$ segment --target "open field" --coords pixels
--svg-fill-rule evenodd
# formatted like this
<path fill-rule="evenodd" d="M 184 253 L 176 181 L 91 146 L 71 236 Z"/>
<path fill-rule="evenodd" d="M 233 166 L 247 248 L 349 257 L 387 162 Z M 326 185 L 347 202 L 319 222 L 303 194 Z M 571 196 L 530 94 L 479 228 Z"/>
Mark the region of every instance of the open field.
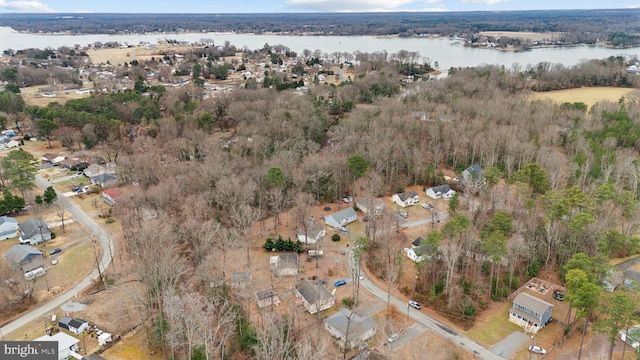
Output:
<path fill-rule="evenodd" d="M 637 94 L 637 90 L 629 88 L 607 87 L 586 87 L 581 88 L 562 90 L 558 90 L 546 92 L 533 92 L 529 99 L 532 100 L 551 100 L 558 103 L 572 102 L 582 102 L 589 106 L 593 106 L 596 102 L 605 101 L 618 102 L 621 97 L 628 97 Z"/>
<path fill-rule="evenodd" d="M 518 38 L 526 40 L 534 41 L 551 40 L 555 39 L 562 35 L 562 33 L 549 33 L 527 32 L 498 31 L 483 31 L 478 34 L 485 36 L 501 37 Z"/>
<path fill-rule="evenodd" d="M 37 87 L 31 87 L 29 88 L 22 88 L 21 93 L 22 97 L 27 105 L 47 106 L 50 103 L 57 102 L 63 105 L 67 101 L 73 99 L 87 98 L 92 95 L 88 94 L 76 94 L 76 90 L 60 91 L 57 93 L 55 97 L 46 97 L 39 93 Z"/>
<path fill-rule="evenodd" d="M 182 54 L 190 49 L 195 48 L 192 46 L 181 46 L 166 44 L 159 45 L 154 49 L 147 49 L 146 47 L 140 46 L 124 48 L 113 48 L 93 50 L 87 51 L 90 61 L 95 64 L 106 63 L 108 62 L 115 65 L 136 60 L 140 62 L 149 60 L 153 57 L 157 58 L 162 58 L 163 54 Z"/>

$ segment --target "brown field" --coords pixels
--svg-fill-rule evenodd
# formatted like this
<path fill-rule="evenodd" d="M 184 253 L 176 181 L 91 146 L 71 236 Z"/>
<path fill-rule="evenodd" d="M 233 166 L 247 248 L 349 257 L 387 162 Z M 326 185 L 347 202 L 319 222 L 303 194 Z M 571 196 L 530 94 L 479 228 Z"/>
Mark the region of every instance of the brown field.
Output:
<path fill-rule="evenodd" d="M 98 64 L 103 63 L 120 64 L 134 60 L 141 61 L 151 60 L 151 57 L 160 58 L 164 54 L 183 54 L 194 46 L 180 46 L 174 45 L 166 44 L 156 46 L 156 48 L 151 50 L 141 46 L 128 48 L 106 49 L 91 50 L 87 51 L 91 63 Z"/>
<path fill-rule="evenodd" d="M 53 102 L 57 102 L 63 105 L 67 101 L 71 99 L 76 99 L 89 97 L 91 94 L 76 94 L 76 90 L 62 91 L 58 92 L 55 97 L 45 97 L 38 93 L 38 89 L 35 87 L 21 89 L 21 94 L 26 104 L 29 105 L 45 106 Z M 92 85 L 86 87 L 92 87 Z"/>
<path fill-rule="evenodd" d="M 545 92 L 533 92 L 529 100 L 545 100 L 549 99 L 558 103 L 571 102 L 582 102 L 590 106 L 592 106 L 598 102 L 603 101 L 617 102 L 622 97 L 636 96 L 637 92 L 636 89 L 612 87 L 583 87 L 583 88 L 560 90 Z"/>
<path fill-rule="evenodd" d="M 522 32 L 500 31 L 484 31 L 479 33 L 480 35 L 498 37 L 502 37 L 517 38 L 534 41 L 551 40 L 558 38 L 563 33 L 549 33 L 527 32 Z"/>

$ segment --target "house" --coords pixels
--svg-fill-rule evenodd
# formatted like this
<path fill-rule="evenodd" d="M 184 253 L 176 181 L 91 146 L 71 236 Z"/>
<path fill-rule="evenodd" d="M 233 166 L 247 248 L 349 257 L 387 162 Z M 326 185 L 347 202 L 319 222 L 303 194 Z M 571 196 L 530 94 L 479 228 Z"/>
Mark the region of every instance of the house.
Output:
<path fill-rule="evenodd" d="M 33 342 L 46 341 L 57 342 L 57 349 L 58 347 L 57 356 L 57 360 L 64 360 L 70 358 L 82 359 L 82 356 L 75 352 L 79 350 L 78 347 L 79 340 L 74 337 L 63 332 L 59 332 L 54 335 L 45 335 L 40 337 L 33 340 Z"/>
<path fill-rule="evenodd" d="M 629 330 L 622 330 L 618 333 L 622 341 L 626 342 L 628 344 L 636 350 L 636 351 L 640 349 L 640 325 L 627 329 Z"/>
<path fill-rule="evenodd" d="M 335 297 L 325 286 L 324 282 L 321 280 L 305 280 L 307 279 L 301 281 L 298 285 L 296 285 L 294 290 L 295 296 L 302 300 L 303 305 L 311 315 L 332 307 L 335 305 Z"/>
<path fill-rule="evenodd" d="M 298 255 L 295 253 L 287 253 L 270 257 L 270 268 L 272 272 L 278 276 L 296 276 L 298 273 Z"/>
<path fill-rule="evenodd" d="M 115 188 L 109 188 L 111 189 L 106 189 L 102 191 L 102 197 L 104 201 L 110 205 L 114 206 L 118 198 L 120 198 L 122 194 L 121 193 L 119 189 Z"/>
<path fill-rule="evenodd" d="M 375 335 L 377 328 L 375 320 L 369 316 L 359 316 L 347 309 L 343 309 L 325 320 L 325 329 L 330 332 L 333 337 L 337 339 L 339 347 L 343 349 L 346 348 L 351 349 Z"/>
<path fill-rule="evenodd" d="M 52 163 L 54 159 L 58 157 L 58 155 L 53 153 L 46 153 L 42 155 L 41 159 L 43 163 Z"/>
<path fill-rule="evenodd" d="M 10 267 L 15 270 L 20 270 L 24 273 L 26 273 L 44 266 L 44 260 L 42 252 L 28 245 L 14 245 L 5 253 L 5 257 Z"/>
<path fill-rule="evenodd" d="M 75 166 L 76 167 L 82 164 L 84 164 L 84 162 L 83 162 L 77 158 L 70 159 L 69 158 L 62 160 L 59 165 L 61 169 L 68 170 Z"/>
<path fill-rule="evenodd" d="M 364 213 L 370 215 L 381 215 L 384 210 L 384 204 L 383 200 L 375 198 L 371 198 L 367 197 L 368 198 L 363 198 L 357 199 L 355 203 L 357 208 Z"/>
<path fill-rule="evenodd" d="M 113 175 L 116 171 L 116 167 L 115 163 L 111 162 L 109 163 L 104 164 L 106 165 L 93 164 L 89 165 L 83 172 L 86 177 L 91 178 L 94 176 L 101 174 L 109 174 Z"/>
<path fill-rule="evenodd" d="M 251 286 L 252 282 L 252 273 L 250 272 L 234 272 L 230 277 L 230 286 L 237 289 L 242 288 L 248 288 Z"/>
<path fill-rule="evenodd" d="M 475 182 L 479 180 L 481 178 L 483 170 L 482 167 L 481 168 L 479 164 L 473 164 L 462 172 L 460 176 L 463 181 L 470 182 Z"/>
<path fill-rule="evenodd" d="M 18 237 L 18 223 L 15 218 L 11 217 L 2 216 L 0 219 L 0 241 L 12 238 Z"/>
<path fill-rule="evenodd" d="M 52 239 L 52 235 L 49 229 L 47 224 L 43 220 L 31 218 L 24 222 L 19 225 L 20 234 L 19 239 L 20 243 L 25 244 L 38 244 Z"/>
<path fill-rule="evenodd" d="M 451 189 L 450 185 L 446 184 L 442 185 L 425 189 L 426 195 L 434 199 L 439 199 L 441 198 L 448 199 L 454 196 L 455 195 L 455 191 Z"/>
<path fill-rule="evenodd" d="M 99 185 L 101 187 L 113 187 L 117 185 L 117 178 L 115 175 L 111 174 L 104 173 L 102 174 L 98 174 L 90 177 L 90 182 L 95 185 Z"/>
<path fill-rule="evenodd" d="M 509 314 L 509 321 L 523 327 L 527 331 L 535 333 L 546 325 L 551 317 L 553 305 L 530 294 L 522 292 L 517 295 L 513 301 L 513 305 Z"/>
<path fill-rule="evenodd" d="M 414 247 L 410 248 L 405 248 L 403 249 L 407 257 L 411 260 L 417 263 L 420 262 L 424 261 L 427 259 L 426 254 L 426 249 L 423 247 Z"/>
<path fill-rule="evenodd" d="M 319 224 L 315 224 L 311 229 L 308 229 L 306 235 L 305 234 L 304 230 L 299 230 L 297 233 L 297 240 L 305 244 L 313 244 L 322 239 L 326 235 L 326 231 L 325 227 Z"/>
<path fill-rule="evenodd" d="M 255 291 L 256 300 L 259 308 L 263 308 L 270 305 L 275 304 L 277 305 L 280 301 L 276 292 L 270 289 L 266 290 Z"/>
<path fill-rule="evenodd" d="M 349 207 L 344 209 L 326 216 L 325 217 L 325 223 L 330 226 L 337 228 L 344 226 L 352 222 L 357 220 L 357 213 L 353 208 Z"/>
<path fill-rule="evenodd" d="M 402 207 L 405 207 L 412 206 L 419 203 L 420 201 L 418 194 L 414 191 L 408 191 L 403 193 L 395 194 L 392 197 L 393 204 L 394 203 Z"/>
<path fill-rule="evenodd" d="M 67 330 L 77 335 L 79 335 L 89 328 L 89 324 L 88 321 L 78 318 L 63 317 L 58 321 L 58 326 L 63 329 Z"/>

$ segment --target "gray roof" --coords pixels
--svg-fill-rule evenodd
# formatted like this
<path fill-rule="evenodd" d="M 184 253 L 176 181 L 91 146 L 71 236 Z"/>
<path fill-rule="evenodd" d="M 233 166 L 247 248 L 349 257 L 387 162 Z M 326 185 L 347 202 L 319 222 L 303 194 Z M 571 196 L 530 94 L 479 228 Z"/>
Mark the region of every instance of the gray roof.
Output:
<path fill-rule="evenodd" d="M 110 181 L 117 181 L 117 177 L 115 175 L 111 174 L 98 174 L 91 177 L 92 181 L 93 181 L 98 184 L 101 184 L 106 183 Z"/>
<path fill-rule="evenodd" d="M 315 224 L 307 230 L 307 234 L 308 238 L 315 238 L 318 234 L 324 230 L 326 230 L 324 226 L 320 224 Z M 299 235 L 305 235 L 305 234 L 304 230 L 300 230 L 296 233 Z"/>
<path fill-rule="evenodd" d="M 356 211 L 351 207 L 349 207 L 329 215 L 328 216 L 332 217 L 335 221 L 340 222 L 346 219 L 357 215 Z"/>
<path fill-rule="evenodd" d="M 270 289 L 266 290 L 264 290 L 256 291 L 255 294 L 257 299 L 260 300 L 264 300 L 270 298 L 276 297 L 277 295 L 278 294 L 274 291 Z"/>
<path fill-rule="evenodd" d="M 286 253 L 278 255 L 278 259 L 277 268 L 280 269 L 288 268 L 297 269 L 298 267 L 298 255 L 295 253 Z"/>
<path fill-rule="evenodd" d="M 322 299 L 329 299 L 335 297 L 324 285 L 321 280 L 302 280 L 296 287 L 296 289 L 300 294 L 309 304 L 313 304 Z"/>
<path fill-rule="evenodd" d="M 527 309 L 531 310 L 540 315 L 544 314 L 549 307 L 553 307 L 553 305 L 530 294 L 524 292 L 520 292 L 516 297 L 512 303 L 517 304 Z"/>
<path fill-rule="evenodd" d="M 410 190 L 412 191 L 409 191 L 397 194 L 401 201 L 403 201 L 403 202 L 410 198 L 413 198 L 418 195 L 416 191 Z"/>
<path fill-rule="evenodd" d="M 19 227 L 22 233 L 22 239 L 30 239 L 37 234 L 49 234 L 49 230 L 47 224 L 43 220 L 31 218 L 19 225 Z"/>
<path fill-rule="evenodd" d="M 349 328 L 349 333 L 348 335 L 350 339 L 354 339 L 358 338 L 363 334 L 371 329 L 376 327 L 376 322 L 371 316 L 358 316 L 357 314 L 353 313 L 347 309 L 342 309 L 342 310 L 324 320 L 326 323 L 335 329 L 343 336 L 344 336 L 347 330 L 347 325 Z"/>
<path fill-rule="evenodd" d="M 11 234 L 15 233 L 16 229 L 18 226 L 17 220 L 15 218 L 3 216 L 1 217 L 0 218 L 0 236 L 2 235 Z"/>
<path fill-rule="evenodd" d="M 35 248 L 31 246 L 27 245 L 14 245 L 5 253 L 5 257 L 10 260 L 18 264 L 30 255 L 42 255 L 43 253 Z"/>
<path fill-rule="evenodd" d="M 477 163 L 472 165 L 466 169 L 462 172 L 463 177 L 468 175 L 472 177 L 473 179 L 477 179 L 482 173 L 483 171 L 482 167 L 478 164 Z"/>
<path fill-rule="evenodd" d="M 450 185 L 446 184 L 442 184 L 444 185 L 436 186 L 431 188 L 434 193 L 438 193 L 438 192 L 443 194 L 446 193 L 451 190 L 451 189 Z"/>

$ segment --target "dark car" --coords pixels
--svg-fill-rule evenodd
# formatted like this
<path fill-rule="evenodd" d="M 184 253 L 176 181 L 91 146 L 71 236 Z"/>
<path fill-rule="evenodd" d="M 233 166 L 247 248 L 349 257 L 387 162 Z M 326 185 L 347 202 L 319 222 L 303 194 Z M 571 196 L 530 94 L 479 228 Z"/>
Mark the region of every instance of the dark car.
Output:
<path fill-rule="evenodd" d="M 60 248 L 56 248 L 50 251 L 50 255 L 53 255 L 58 253 L 62 251 L 62 249 Z"/>
<path fill-rule="evenodd" d="M 560 291 L 556 290 L 553 293 L 553 298 L 559 301 L 564 301 L 564 293 Z"/>

